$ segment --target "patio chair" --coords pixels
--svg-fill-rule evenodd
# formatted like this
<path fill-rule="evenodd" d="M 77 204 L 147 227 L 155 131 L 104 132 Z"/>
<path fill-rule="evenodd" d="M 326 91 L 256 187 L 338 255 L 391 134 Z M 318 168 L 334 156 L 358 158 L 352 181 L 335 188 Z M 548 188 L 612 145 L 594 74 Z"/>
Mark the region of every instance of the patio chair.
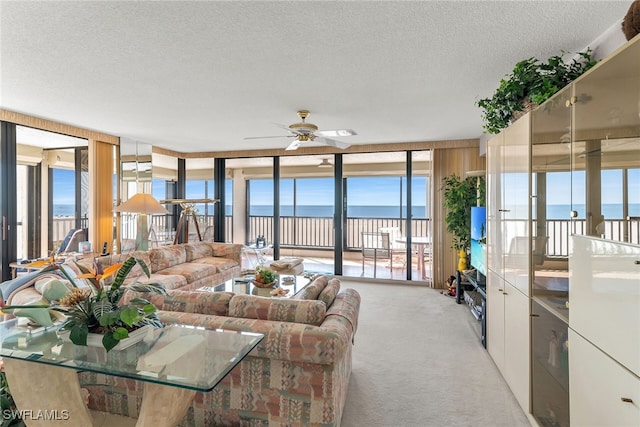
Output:
<path fill-rule="evenodd" d="M 366 259 L 373 259 L 374 263 L 374 279 L 376 276 L 378 260 L 388 260 L 390 263 L 392 252 L 390 242 L 390 237 L 389 233 L 379 232 L 362 232 L 361 246 L 362 250 L 362 275 L 364 275 L 364 267 Z"/>
<path fill-rule="evenodd" d="M 381 233 L 388 233 L 389 235 L 391 254 L 390 260 L 388 266 L 392 269 L 397 266 L 401 266 L 402 270 L 404 271 L 406 264 L 406 244 L 397 240 L 403 237 L 399 227 L 383 227 L 379 229 Z"/>
<path fill-rule="evenodd" d="M 59 254 L 78 251 L 79 243 L 86 240 L 86 229 L 71 229 L 65 237 L 61 244 L 61 245 L 57 252 Z"/>

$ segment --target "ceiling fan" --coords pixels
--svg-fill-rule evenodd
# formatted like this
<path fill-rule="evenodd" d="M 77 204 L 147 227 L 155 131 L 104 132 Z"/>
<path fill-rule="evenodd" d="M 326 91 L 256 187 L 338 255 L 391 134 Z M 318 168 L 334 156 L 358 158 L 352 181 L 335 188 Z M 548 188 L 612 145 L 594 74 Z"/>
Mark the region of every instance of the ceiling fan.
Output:
<path fill-rule="evenodd" d="M 343 149 L 349 148 L 350 144 L 335 140 L 328 137 L 340 137 L 356 135 L 358 134 L 350 129 L 326 130 L 319 130 L 315 124 L 304 122 L 310 113 L 308 110 L 301 110 L 296 113 L 301 120 L 301 123 L 295 123 L 288 126 L 277 124 L 275 125 L 288 131 L 290 135 L 255 137 L 247 137 L 243 139 L 282 138 L 282 137 L 291 138 L 296 138 L 284 150 L 296 150 L 303 142 L 311 141 L 325 145 Z"/>

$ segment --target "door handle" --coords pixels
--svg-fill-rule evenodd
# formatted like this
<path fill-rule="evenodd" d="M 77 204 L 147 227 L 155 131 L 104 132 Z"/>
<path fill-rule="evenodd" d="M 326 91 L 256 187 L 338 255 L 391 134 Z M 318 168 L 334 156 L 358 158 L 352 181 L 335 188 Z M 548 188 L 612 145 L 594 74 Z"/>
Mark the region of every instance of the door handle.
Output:
<path fill-rule="evenodd" d="M 7 230 L 7 225 L 6 216 L 3 216 L 2 219 L 2 240 L 4 241 L 6 240 Z"/>

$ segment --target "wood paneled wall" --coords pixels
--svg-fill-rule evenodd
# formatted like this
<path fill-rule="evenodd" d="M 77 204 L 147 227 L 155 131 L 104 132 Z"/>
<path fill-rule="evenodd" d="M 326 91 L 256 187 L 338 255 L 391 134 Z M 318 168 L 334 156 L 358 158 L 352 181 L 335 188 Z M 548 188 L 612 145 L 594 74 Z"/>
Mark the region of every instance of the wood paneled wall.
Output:
<path fill-rule="evenodd" d="M 479 157 L 479 149 L 477 146 L 472 148 L 434 148 L 433 182 L 435 187 L 433 221 L 433 287 L 438 288 L 446 288 L 446 278 L 456 273 L 458 259 L 457 252 L 452 247 L 452 237 L 446 230 L 446 225 L 444 221 L 445 211 L 441 202 L 442 196 L 440 188 L 443 178 L 454 173 L 464 178 L 467 171 L 478 170 L 486 170 L 484 157 Z"/>
<path fill-rule="evenodd" d="M 89 227 L 89 241 L 91 242 L 93 250 L 97 252 L 101 251 L 103 243 L 107 241 L 108 247 L 110 253 L 114 239 L 113 232 L 113 199 L 114 145 L 93 139 L 89 139 Z"/>

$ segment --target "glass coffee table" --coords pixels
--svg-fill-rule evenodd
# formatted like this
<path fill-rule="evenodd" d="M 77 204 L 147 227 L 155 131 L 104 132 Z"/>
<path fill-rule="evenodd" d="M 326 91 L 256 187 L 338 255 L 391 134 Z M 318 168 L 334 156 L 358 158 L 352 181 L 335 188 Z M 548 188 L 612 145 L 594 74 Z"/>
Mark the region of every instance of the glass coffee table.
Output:
<path fill-rule="evenodd" d="M 29 414 L 49 414 L 42 419 L 24 420 L 30 426 L 82 425 L 93 426 L 92 416 L 83 402 L 77 371 L 87 371 L 144 381 L 144 392 L 139 416 L 136 426 L 173 427 L 184 417 L 197 391 L 210 392 L 265 336 L 255 333 L 205 329 L 186 325 L 171 325 L 161 329 L 152 330 L 142 341 L 123 350 L 106 352 L 103 347 L 78 346 L 60 339 L 55 326 L 35 334 L 16 326 L 1 329 L 0 338 L 0 354 L 3 358 L 7 379 L 17 407 Z"/>
<path fill-rule="evenodd" d="M 289 298 L 300 292 L 304 288 L 312 281 L 313 276 L 302 276 L 280 275 L 276 274 L 276 280 L 274 286 L 267 288 L 262 288 L 258 287 L 253 284 L 254 275 L 246 275 L 242 277 L 229 280 L 219 285 L 210 287 L 205 287 L 198 289 L 201 291 L 218 292 L 223 291 L 239 294 L 253 295 L 267 297 L 272 297 Z M 272 295 L 270 292 L 279 287 L 288 291 L 285 295 Z"/>

